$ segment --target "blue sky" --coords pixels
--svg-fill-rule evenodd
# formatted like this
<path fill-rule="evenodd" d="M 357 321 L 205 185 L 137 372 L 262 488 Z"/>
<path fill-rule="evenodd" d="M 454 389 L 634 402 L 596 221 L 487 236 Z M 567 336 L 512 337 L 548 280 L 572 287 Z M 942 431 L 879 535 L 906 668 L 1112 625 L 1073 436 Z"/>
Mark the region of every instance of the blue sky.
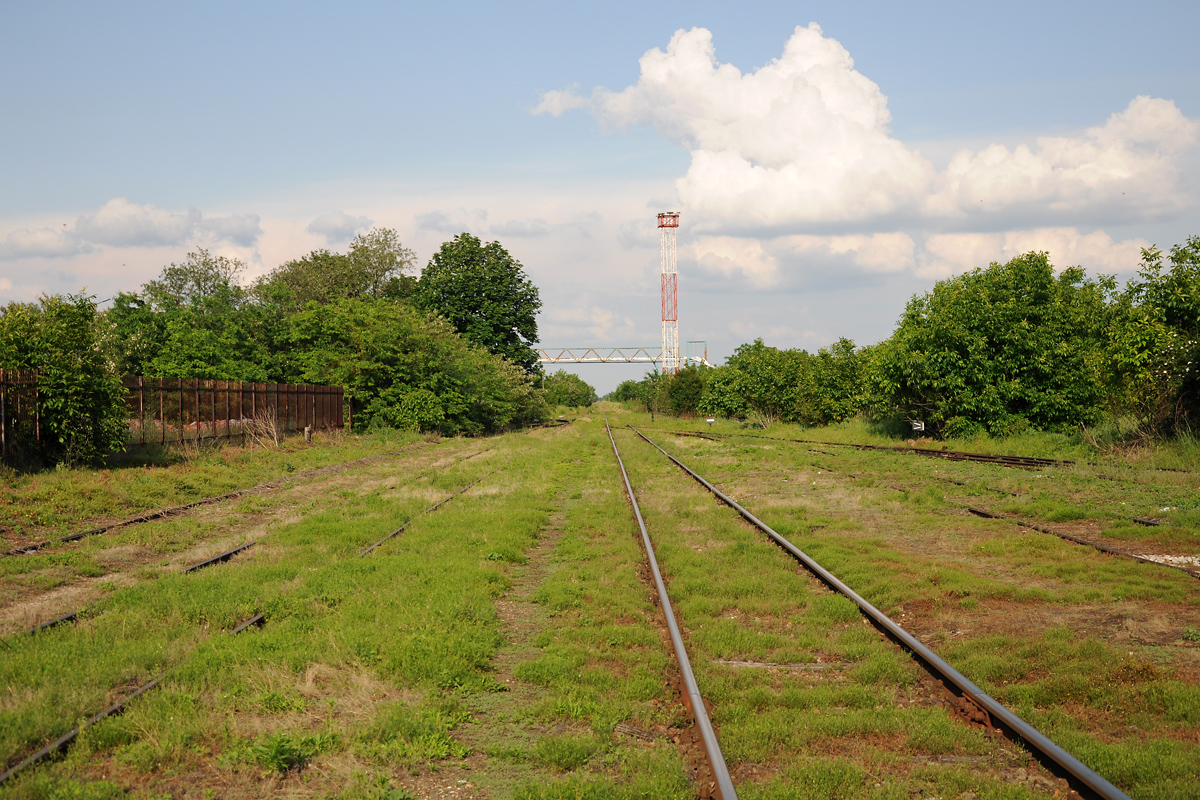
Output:
<path fill-rule="evenodd" d="M 1010 3 L 1006 4 L 777 3 L 609 4 L 587 7 L 558 4 L 90 4 L 6 4 L 0 15 L 0 301 L 87 288 L 102 297 L 137 286 L 198 245 L 241 257 L 255 275 L 317 247 L 342 247 L 357 225 L 394 226 L 424 262 L 441 241 L 464 229 L 507 245 L 543 290 L 542 341 L 549 345 L 655 344 L 659 338 L 654 211 L 680 208 L 680 335 L 707 341 L 718 358 L 757 335 L 778 346 L 820 347 L 843 335 L 866 343 L 887 336 L 907 299 L 941 277 L 1030 249 L 1049 249 L 1056 262 L 1127 276 L 1143 244 L 1168 245 L 1196 232 L 1200 59 L 1191 39 L 1200 26 L 1199 4 Z M 603 390 L 639 368 L 590 367 L 580 373 Z M 658 80 L 640 59 L 655 49 L 670 81 Z"/>

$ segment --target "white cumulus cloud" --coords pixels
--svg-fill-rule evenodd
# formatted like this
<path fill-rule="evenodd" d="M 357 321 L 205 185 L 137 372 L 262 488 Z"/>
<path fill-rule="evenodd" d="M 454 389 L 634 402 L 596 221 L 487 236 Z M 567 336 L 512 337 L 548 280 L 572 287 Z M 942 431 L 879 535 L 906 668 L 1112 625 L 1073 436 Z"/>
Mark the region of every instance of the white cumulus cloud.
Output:
<path fill-rule="evenodd" d="M 1027 210 L 1031 215 L 1077 217 L 1082 213 L 1113 212 L 1145 218 L 1184 209 L 1190 201 L 1178 190 L 1182 156 L 1196 145 L 1200 124 L 1185 117 L 1172 101 L 1138 95 L 1125 110 L 1112 115 L 1104 125 L 1089 129 L 1082 138 L 1041 137 L 1033 148 L 1023 144 L 1011 150 L 999 144 L 975 152 L 961 151 L 954 156 L 945 172 L 938 176 L 936 191 L 925 202 L 929 216 L 981 216 L 997 212 Z"/>
<path fill-rule="evenodd" d="M 675 185 L 685 214 L 702 232 L 740 235 L 811 233 L 815 227 L 870 230 L 908 226 L 931 229 L 1031 227 L 1046 223 L 1089 226 L 1101 218 L 1128 221 L 1161 217 L 1195 205 L 1181 188 L 1182 162 L 1197 146 L 1200 123 L 1184 116 L 1172 101 L 1140 96 L 1105 122 L 1074 137 L 1044 137 L 1011 150 L 999 144 L 956 154 L 944 172 L 893 136 L 887 99 L 874 82 L 856 70 L 849 52 L 814 23 L 794 30 L 780 57 L 750 72 L 717 60 L 711 32 L 701 28 L 675 32 L 665 50 L 652 49 L 641 58 L 638 82 L 620 91 L 598 88 L 585 98 L 573 89 L 545 93 L 535 112 L 555 115 L 584 106 L 604 124 L 619 128 L 645 124 L 691 151 L 691 166 Z"/>
<path fill-rule="evenodd" d="M 816 276 L 840 275 L 844 280 L 859 276 L 911 271 L 915 266 L 915 243 L 908 234 L 900 232 L 835 236 L 794 235 L 767 239 L 723 235 L 698 237 L 686 250 L 707 277 L 724 278 L 754 289 L 784 288 L 811 281 Z"/>

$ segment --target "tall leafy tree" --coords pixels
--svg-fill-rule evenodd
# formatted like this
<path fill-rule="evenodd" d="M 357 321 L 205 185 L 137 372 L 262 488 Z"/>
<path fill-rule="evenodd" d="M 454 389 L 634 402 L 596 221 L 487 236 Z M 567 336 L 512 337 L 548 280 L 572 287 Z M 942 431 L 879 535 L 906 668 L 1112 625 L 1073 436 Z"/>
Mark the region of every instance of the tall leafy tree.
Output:
<path fill-rule="evenodd" d="M 107 314 L 110 331 L 109 348 L 113 361 L 124 373 L 168 377 L 258 381 L 268 380 L 271 373 L 270 348 L 255 323 L 263 320 L 239 279 L 245 263 L 200 249 L 187 255 L 186 260 L 166 266 L 158 278 L 146 283 L 141 294 L 119 294 Z"/>
<path fill-rule="evenodd" d="M 316 250 L 301 258 L 289 261 L 273 270 L 255 284 L 254 292 L 262 301 L 277 304 L 288 310 L 297 310 L 310 302 L 325 303 L 354 298 L 404 298 L 411 294 L 415 286 L 415 253 L 401 244 L 396 231 L 389 229 L 374 229 L 368 233 L 356 235 L 345 254 L 332 252 L 326 249 Z"/>
<path fill-rule="evenodd" d="M 1142 250 L 1142 262 L 1138 277 L 1113 299 L 1107 355 L 1110 398 L 1113 412 L 1132 414 L 1146 435 L 1156 435 L 1195 426 L 1200 420 L 1200 237 L 1192 236 L 1183 244 L 1172 247 L 1168 256 L 1155 247 Z"/>
<path fill-rule="evenodd" d="M 417 304 L 444 317 L 466 338 L 507 359 L 531 374 L 537 372 L 537 355 L 532 346 L 538 341 L 536 315 L 541 306 L 538 290 L 525 274 L 522 265 L 497 242 L 484 243 L 467 232 L 440 246 L 421 275 L 414 297 Z"/>

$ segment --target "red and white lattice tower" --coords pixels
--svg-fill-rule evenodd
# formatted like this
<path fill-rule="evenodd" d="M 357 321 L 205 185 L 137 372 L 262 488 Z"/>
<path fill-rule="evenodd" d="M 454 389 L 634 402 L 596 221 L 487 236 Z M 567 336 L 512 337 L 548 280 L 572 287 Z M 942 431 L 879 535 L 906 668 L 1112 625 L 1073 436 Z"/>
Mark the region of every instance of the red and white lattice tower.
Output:
<path fill-rule="evenodd" d="M 679 213 L 675 212 L 658 213 L 658 226 L 661 238 L 662 326 L 662 344 L 663 374 L 675 374 L 679 367 L 679 347 L 677 293 L 676 235 L 679 224 Z"/>

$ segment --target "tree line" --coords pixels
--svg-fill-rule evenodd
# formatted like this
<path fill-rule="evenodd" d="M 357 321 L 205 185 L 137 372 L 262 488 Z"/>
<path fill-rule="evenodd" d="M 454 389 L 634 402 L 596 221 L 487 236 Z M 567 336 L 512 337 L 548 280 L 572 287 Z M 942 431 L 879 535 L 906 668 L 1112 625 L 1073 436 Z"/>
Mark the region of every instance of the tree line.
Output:
<path fill-rule="evenodd" d="M 526 424 L 543 416 L 548 401 L 592 402 L 595 392 L 572 375 L 541 376 L 536 351 L 539 292 L 504 246 L 463 233 L 440 247 L 419 275 L 413 251 L 403 246 L 394 230 L 376 229 L 354 238 L 345 253 L 318 250 L 284 264 L 251 283 L 244 283 L 245 264 L 200 248 L 135 291 L 120 292 L 103 311 L 89 295 L 45 296 L 35 303 L 12 303 L 0 310 L 0 367 L 39 369 L 43 400 L 41 460 L 46 464 L 91 462 L 122 446 L 127 424 L 121 375 L 342 385 L 352 406 L 356 429 L 384 427 L 474 435 Z"/>
<path fill-rule="evenodd" d="M 982 433 L 999 437 L 1031 430 L 1084 431 L 1106 420 L 1137 439 L 1174 435 L 1200 424 L 1200 237 L 1191 237 L 1165 254 L 1157 248 L 1143 249 L 1138 275 L 1122 288 L 1112 276 L 1089 278 L 1080 267 L 1055 270 L 1046 253 L 1031 253 L 935 283 L 932 291 L 911 298 L 891 337 L 873 346 L 859 347 L 845 338 L 817 352 L 769 347 L 760 339 L 740 347 L 720 368 L 689 367 L 672 376 L 650 375 L 640 382 L 625 381 L 610 396 L 613 400 L 636 401 L 666 413 L 720 415 L 769 425 L 774 420 L 810 425 L 832 424 L 861 414 L 880 421 L 920 421 L 933 435 L 960 438 Z"/>

